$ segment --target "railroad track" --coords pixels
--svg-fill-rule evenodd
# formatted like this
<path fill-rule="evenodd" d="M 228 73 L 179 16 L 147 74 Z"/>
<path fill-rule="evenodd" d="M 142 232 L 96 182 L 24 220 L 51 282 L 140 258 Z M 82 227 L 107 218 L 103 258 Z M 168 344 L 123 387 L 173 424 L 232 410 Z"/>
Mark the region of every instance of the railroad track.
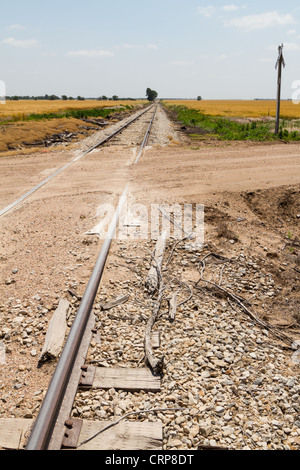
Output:
<path fill-rule="evenodd" d="M 30 418 L 8 418 L 0 421 L 0 437 L 5 429 L 16 444 L 2 447 L 32 450 L 57 449 L 94 450 L 148 450 L 177 449 L 225 450 L 227 445 L 232 449 L 248 445 L 256 447 L 245 421 L 257 419 L 258 433 L 261 428 L 260 416 L 265 413 L 263 402 L 277 399 L 277 380 L 272 368 L 262 377 L 266 383 L 265 388 L 259 375 L 267 362 L 286 372 L 285 360 L 277 346 L 268 341 L 268 324 L 260 334 L 261 325 L 254 328 L 251 303 L 245 303 L 249 293 L 242 291 L 235 272 L 242 267 L 252 281 L 260 272 L 255 257 L 246 261 L 244 254 L 238 261 L 211 252 L 211 245 L 205 249 L 206 254 L 188 250 L 177 243 L 165 247 L 170 250 L 168 260 L 159 274 L 168 285 L 164 293 L 164 300 L 169 299 L 168 293 L 177 294 L 176 321 L 171 316 L 174 312 L 170 297 L 169 313 L 163 304 L 155 327 L 157 335 L 147 336 L 150 310 L 155 312 L 157 295 L 150 295 L 145 289 L 153 242 L 111 242 L 127 192 L 125 187 L 84 295 L 72 309 L 72 327 L 38 416 L 34 421 L 37 408 L 30 403 Z M 159 363 L 145 361 L 146 346 L 160 351 L 166 357 L 162 375 Z M 286 419 L 277 413 L 274 400 L 273 411 L 266 416 L 276 417 L 274 435 L 280 422 L 280 433 Z M 289 374 L 291 407 L 297 391 L 297 379 Z M 228 293 L 221 283 L 240 294 L 229 296 L 232 313 L 224 303 Z M 140 160 L 139 154 L 129 160 L 132 165 Z M 290 341 L 283 332 L 278 332 L 281 339 Z M 149 122 L 143 124 L 145 132 L 151 129 Z M 77 282 L 73 278 L 75 292 L 69 295 L 76 296 Z M 205 290 L 200 280 L 212 288 Z M 25 330 L 14 329 L 14 336 Z M 214 439 L 217 431 L 224 437 Z M 167 463 L 153 459 L 152 464 Z M 207 279 L 216 279 L 220 284 L 215 284 Z M 179 307 L 190 300 L 187 308 Z M 146 145 L 147 137 L 139 139 Z M 294 359 L 298 362 L 299 355 L 295 352 Z M 268 394 L 274 386 L 273 397 Z M 154 120 L 153 108 L 149 113 Z M 125 245 L 132 247 L 130 254 Z M 100 283 L 101 289 L 94 298 Z M 253 290 L 255 300 L 257 292 Z"/>
<path fill-rule="evenodd" d="M 162 423 L 134 423 L 126 422 L 118 423 L 118 434 L 109 435 L 105 434 L 102 439 L 91 438 L 96 429 L 114 428 L 117 423 L 93 422 L 85 422 L 71 418 L 72 408 L 78 390 L 85 388 L 97 388 L 156 392 L 160 390 L 160 376 L 154 374 L 150 367 L 126 368 L 97 368 L 84 364 L 91 342 L 97 340 L 99 333 L 95 327 L 95 316 L 93 312 L 93 307 L 97 293 L 104 271 L 112 241 L 114 237 L 122 208 L 127 194 L 127 187 L 125 187 L 95 265 L 71 328 L 65 343 L 46 394 L 37 416 L 32 424 L 25 448 L 27 450 L 44 450 L 77 449 L 78 445 L 84 449 L 106 449 L 107 444 L 110 448 L 123 449 L 162 449 Z M 151 114 L 143 140 L 133 164 L 137 164 L 148 142 L 158 105 L 154 104 L 136 116 L 107 137 L 81 154 L 68 164 L 63 167 L 5 209 L 0 212 L 2 216 L 21 203 L 28 197 L 76 161 L 89 153 L 93 150 L 111 141 L 113 143 L 115 138 L 137 120 Z M 116 435 L 120 436 L 121 442 L 111 443 L 116 440 Z"/>
<path fill-rule="evenodd" d="M 142 154 L 147 143 L 150 131 L 156 111 L 158 104 L 152 104 L 141 112 L 135 115 L 132 119 L 128 119 L 124 124 L 95 144 L 90 147 L 86 150 L 82 152 L 70 162 L 65 165 L 54 172 L 49 176 L 34 187 L 28 191 L 16 200 L 4 208 L 0 212 L 0 218 L 22 203 L 30 196 L 68 168 L 74 163 L 81 159 L 87 155 L 94 150 L 106 144 L 116 138 L 117 135 L 121 133 L 131 125 L 143 117 L 146 113 L 150 113 L 154 108 L 154 114 L 151 113 L 151 117 L 150 122 L 139 152 L 138 157 Z"/>

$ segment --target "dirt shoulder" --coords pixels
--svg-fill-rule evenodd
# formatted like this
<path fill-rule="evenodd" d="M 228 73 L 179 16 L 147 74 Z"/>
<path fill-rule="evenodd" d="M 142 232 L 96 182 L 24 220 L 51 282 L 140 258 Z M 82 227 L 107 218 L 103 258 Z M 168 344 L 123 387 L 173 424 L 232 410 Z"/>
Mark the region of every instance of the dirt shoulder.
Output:
<path fill-rule="evenodd" d="M 203 204 L 205 212 L 205 243 L 229 258 L 236 257 L 241 253 L 254 257 L 262 272 L 269 272 L 276 282 L 279 289 L 276 294 L 270 291 L 270 296 L 261 302 L 257 295 L 257 306 L 261 315 L 271 321 L 291 328 L 300 333 L 299 313 L 300 299 L 299 295 L 300 267 L 300 194 L 299 145 L 268 145 L 240 144 L 216 149 L 208 148 L 194 149 L 185 145 L 148 150 L 132 174 L 132 189 L 136 202 L 148 205 L 148 200 L 153 204 Z"/>

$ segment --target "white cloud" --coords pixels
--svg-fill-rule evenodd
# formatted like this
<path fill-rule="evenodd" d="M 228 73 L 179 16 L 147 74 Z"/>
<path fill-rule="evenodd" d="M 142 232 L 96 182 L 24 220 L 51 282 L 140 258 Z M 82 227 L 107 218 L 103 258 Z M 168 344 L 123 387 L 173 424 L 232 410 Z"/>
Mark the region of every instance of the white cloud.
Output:
<path fill-rule="evenodd" d="M 125 43 L 122 47 L 126 49 L 140 49 L 144 46 L 138 45 L 137 45 Z"/>
<path fill-rule="evenodd" d="M 222 54 L 218 56 L 215 58 L 218 60 L 226 60 L 230 57 L 229 56 L 225 54 Z"/>
<path fill-rule="evenodd" d="M 230 4 L 232 5 L 226 5 L 222 7 L 222 10 L 227 11 L 236 11 L 241 7 L 239 7 L 236 5 Z"/>
<path fill-rule="evenodd" d="M 284 46 L 284 50 L 291 51 L 299 51 L 300 49 L 300 44 L 296 43 L 285 43 Z"/>
<path fill-rule="evenodd" d="M 192 62 L 185 61 L 181 60 L 173 60 L 175 61 L 171 61 L 170 64 L 171 65 L 175 66 L 184 67 L 192 65 Z"/>
<path fill-rule="evenodd" d="M 256 15 L 250 15 L 242 17 L 235 18 L 225 23 L 228 26 L 233 26 L 237 28 L 242 29 L 246 31 L 265 29 L 271 27 L 290 24 L 294 24 L 295 20 L 291 14 L 280 14 L 277 10 L 272 12 L 268 12 Z"/>
<path fill-rule="evenodd" d="M 275 64 L 276 60 L 275 62 L 274 58 L 263 58 L 259 59 L 260 62 L 267 63 L 271 63 L 271 62 L 273 63 L 274 62 Z"/>
<path fill-rule="evenodd" d="M 57 55 L 57 53 L 46 52 L 42 52 L 41 55 L 47 57 L 56 57 Z"/>
<path fill-rule="evenodd" d="M 215 7 L 210 5 L 211 6 L 203 7 L 198 7 L 198 13 L 203 16 L 207 18 L 208 18 L 212 17 L 216 10 L 216 8 Z"/>
<path fill-rule="evenodd" d="M 112 52 L 103 50 L 78 50 L 76 51 L 69 51 L 66 55 L 71 57 L 75 57 L 94 58 L 98 58 L 111 57 L 115 55 Z"/>
<path fill-rule="evenodd" d="M 225 6 L 218 8 L 211 5 L 204 7 L 198 7 L 198 13 L 204 17 L 209 18 L 213 17 L 215 13 L 219 11 L 220 12 L 231 12 L 236 11 L 240 9 L 244 9 L 246 8 L 245 4 L 244 6 L 240 6 L 233 4 L 223 5 Z"/>
<path fill-rule="evenodd" d="M 3 40 L 2 43 L 17 47 L 30 47 L 34 46 L 38 44 L 38 41 L 34 39 L 24 40 L 18 40 L 13 37 L 11 37 Z"/>
<path fill-rule="evenodd" d="M 120 48 L 127 49 L 135 49 L 139 50 L 144 49 L 158 49 L 158 47 L 156 44 L 150 43 L 146 45 L 136 44 L 124 43 L 123 45 L 119 46 L 113 46 L 117 49 L 122 49 Z"/>
<path fill-rule="evenodd" d="M 12 24 L 14 25 L 10 25 L 7 29 L 20 29 L 18 30 L 22 29 L 26 29 L 25 27 L 19 24 Z"/>

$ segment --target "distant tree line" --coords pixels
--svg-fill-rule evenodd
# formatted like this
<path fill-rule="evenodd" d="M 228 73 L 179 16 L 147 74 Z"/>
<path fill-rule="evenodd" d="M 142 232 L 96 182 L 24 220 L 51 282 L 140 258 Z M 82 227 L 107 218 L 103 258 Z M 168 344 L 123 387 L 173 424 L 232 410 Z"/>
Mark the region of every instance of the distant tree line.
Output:
<path fill-rule="evenodd" d="M 19 95 L 7 96 L 6 99 L 11 100 L 17 101 L 18 100 L 51 100 L 70 99 L 75 99 L 72 97 L 68 97 L 64 95 L 60 98 L 59 96 L 53 94 L 51 95 L 46 94 L 42 96 L 30 96 L 26 95 L 26 96 Z"/>
<path fill-rule="evenodd" d="M 80 96 L 78 96 L 75 98 L 71 96 L 63 95 L 60 97 L 54 94 L 50 95 L 46 94 L 42 96 L 16 96 L 18 95 L 10 96 L 6 96 L 6 99 L 9 100 L 15 101 L 22 100 L 64 100 L 62 101 L 70 100 L 74 100 L 83 101 L 87 99 L 101 101 L 116 101 L 120 99 L 125 100 L 130 100 L 134 101 L 136 99 L 134 98 L 120 98 L 116 95 L 111 96 L 113 97 L 108 97 L 104 95 L 101 96 L 97 98 L 87 98 Z"/>

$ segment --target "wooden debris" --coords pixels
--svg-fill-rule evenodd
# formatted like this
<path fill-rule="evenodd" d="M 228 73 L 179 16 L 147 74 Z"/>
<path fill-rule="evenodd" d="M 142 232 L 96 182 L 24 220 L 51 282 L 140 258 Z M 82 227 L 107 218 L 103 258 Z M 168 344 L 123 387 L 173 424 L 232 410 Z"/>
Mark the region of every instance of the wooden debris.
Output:
<path fill-rule="evenodd" d="M 78 300 L 80 301 L 82 298 L 76 291 L 72 289 L 68 289 L 68 293 L 73 297 L 74 297 Z"/>
<path fill-rule="evenodd" d="M 176 313 L 177 305 L 177 295 L 178 294 L 174 293 L 171 296 L 170 300 L 169 298 L 169 317 L 171 321 L 174 321 Z"/>
<path fill-rule="evenodd" d="M 62 350 L 67 328 L 67 320 L 69 312 L 70 307 L 70 303 L 66 300 L 62 299 L 59 303 L 58 307 L 50 321 L 44 345 L 39 359 L 39 363 L 41 363 L 58 358 Z"/>
<path fill-rule="evenodd" d="M 210 253 L 201 260 L 200 261 L 202 265 L 201 273 L 201 277 L 195 284 L 195 289 L 202 289 L 197 285 L 201 282 L 206 283 L 206 285 L 210 285 L 221 292 L 228 298 L 234 300 L 245 313 L 260 326 L 271 331 L 275 336 L 285 343 L 289 344 L 289 348 L 293 349 L 293 345 L 294 343 L 293 339 L 281 332 L 274 326 L 267 322 L 261 319 L 246 306 L 246 302 L 240 297 L 230 292 L 226 289 L 215 283 L 203 277 L 205 266 L 204 259 L 210 256 L 217 257 L 214 253 Z"/>
<path fill-rule="evenodd" d="M 116 299 L 106 303 L 101 303 L 100 306 L 101 310 L 109 310 L 115 307 L 128 301 L 130 295 L 125 295 L 127 296 L 123 296 L 116 298 Z"/>
<path fill-rule="evenodd" d="M 151 340 L 152 335 L 151 331 L 153 326 L 155 323 L 157 316 L 159 312 L 162 298 L 162 293 L 161 291 L 158 301 L 155 302 L 154 308 L 151 316 L 146 326 L 144 342 L 145 350 L 145 355 L 146 361 L 151 368 L 154 374 L 158 375 L 162 373 L 164 360 L 164 357 L 160 358 L 155 358 L 153 351 L 153 348 Z"/>
<path fill-rule="evenodd" d="M 6 347 L 4 341 L 0 341 L 0 365 L 5 365 L 6 363 Z"/>
<path fill-rule="evenodd" d="M 197 448 L 197 450 L 214 451 L 228 451 L 229 449 L 225 447 L 217 446 L 203 445 L 199 445 Z"/>
<path fill-rule="evenodd" d="M 109 123 L 103 119 L 91 119 L 83 118 L 82 121 L 101 127 L 104 127 L 109 125 Z"/>
<path fill-rule="evenodd" d="M 158 239 L 156 245 L 153 256 L 153 262 L 148 274 L 146 281 L 146 287 L 149 293 L 152 294 L 156 292 L 158 288 L 160 280 L 160 273 L 163 260 L 166 242 L 167 232 L 164 232 Z"/>
<path fill-rule="evenodd" d="M 164 357 L 159 358 L 155 358 L 153 351 L 153 348 L 151 340 L 151 331 L 154 325 L 159 312 L 163 296 L 164 288 L 162 276 L 162 265 L 164 257 L 164 253 L 166 244 L 167 233 L 166 231 L 158 238 L 153 256 L 153 261 L 146 282 L 146 287 L 150 295 L 153 295 L 158 290 L 158 297 L 154 304 L 152 314 L 149 319 L 146 326 L 144 342 L 146 363 L 149 365 L 155 375 L 161 375 L 163 369 Z"/>
<path fill-rule="evenodd" d="M 151 340 L 152 348 L 159 348 L 160 346 L 160 338 L 161 334 L 160 331 L 153 331 L 151 334 Z"/>
<path fill-rule="evenodd" d="M 43 140 L 31 142 L 24 141 L 21 143 L 25 146 L 32 147 L 34 146 L 39 147 L 43 146 L 48 147 L 56 144 L 73 142 L 71 141 L 76 137 L 78 133 L 74 132 L 74 133 L 67 131 L 60 133 L 56 134 L 52 134 L 52 135 L 47 137 Z"/>

